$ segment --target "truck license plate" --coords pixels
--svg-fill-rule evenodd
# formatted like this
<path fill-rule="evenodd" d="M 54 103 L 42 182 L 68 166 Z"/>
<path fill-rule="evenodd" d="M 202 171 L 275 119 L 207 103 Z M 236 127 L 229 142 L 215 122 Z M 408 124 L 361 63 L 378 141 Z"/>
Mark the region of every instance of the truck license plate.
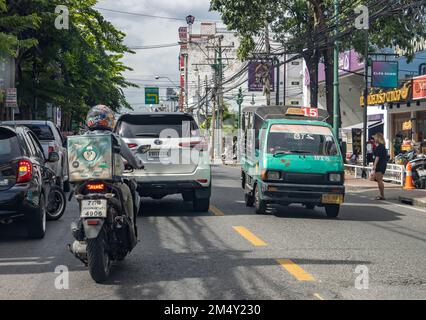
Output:
<path fill-rule="evenodd" d="M 81 205 L 81 215 L 79 215 L 83 218 L 106 218 L 107 216 L 107 200 L 82 200 Z"/>
<path fill-rule="evenodd" d="M 341 204 L 344 202 L 343 197 L 343 195 L 339 194 L 325 194 L 323 195 L 322 196 L 322 203 L 325 204 Z"/>

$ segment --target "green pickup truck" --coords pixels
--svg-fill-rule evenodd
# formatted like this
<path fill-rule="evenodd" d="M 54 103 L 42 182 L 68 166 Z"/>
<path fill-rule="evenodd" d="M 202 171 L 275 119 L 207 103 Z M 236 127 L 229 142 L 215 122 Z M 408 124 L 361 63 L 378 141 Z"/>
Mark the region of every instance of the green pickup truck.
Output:
<path fill-rule="evenodd" d="M 324 207 L 328 217 L 337 217 L 345 196 L 344 177 L 344 165 L 342 155 L 336 138 L 333 134 L 331 126 L 324 121 L 329 117 L 325 110 L 309 108 L 280 107 L 253 107 L 244 109 L 242 115 L 242 144 L 241 148 L 242 186 L 245 191 L 245 201 L 247 206 L 255 206 L 257 214 L 265 214 L 269 204 L 289 205 L 294 204 L 302 204 L 307 208 Z"/>

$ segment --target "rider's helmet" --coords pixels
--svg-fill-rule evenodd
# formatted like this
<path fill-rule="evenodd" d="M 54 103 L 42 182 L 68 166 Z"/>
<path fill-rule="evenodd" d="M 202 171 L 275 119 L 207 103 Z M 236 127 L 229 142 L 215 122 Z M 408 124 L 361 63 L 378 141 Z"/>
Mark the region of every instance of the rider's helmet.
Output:
<path fill-rule="evenodd" d="M 89 130 L 108 130 L 113 131 L 115 124 L 115 114 L 108 106 L 102 105 L 95 106 L 88 112 L 86 120 L 86 124 Z"/>

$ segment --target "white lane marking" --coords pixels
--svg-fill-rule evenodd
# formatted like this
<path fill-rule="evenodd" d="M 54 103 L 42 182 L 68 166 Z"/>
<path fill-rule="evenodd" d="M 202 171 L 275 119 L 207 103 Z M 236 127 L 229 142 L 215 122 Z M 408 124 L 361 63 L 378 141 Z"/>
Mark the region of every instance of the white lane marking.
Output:
<path fill-rule="evenodd" d="M 420 212 L 426 213 L 426 210 L 415 207 L 414 206 L 406 205 L 399 204 L 386 201 L 381 201 L 381 203 L 374 203 L 370 204 L 362 203 L 344 203 L 343 206 L 348 206 L 367 207 L 372 207 L 387 208 L 388 210 L 388 206 L 395 206 Z"/>

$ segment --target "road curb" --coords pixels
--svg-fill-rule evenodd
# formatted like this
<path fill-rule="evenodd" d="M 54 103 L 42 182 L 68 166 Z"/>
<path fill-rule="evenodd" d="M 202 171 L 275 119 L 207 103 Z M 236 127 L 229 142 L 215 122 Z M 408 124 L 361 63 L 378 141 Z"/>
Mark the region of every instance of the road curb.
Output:
<path fill-rule="evenodd" d="M 426 198 L 418 198 L 403 196 L 399 196 L 398 199 L 398 201 L 404 204 L 407 204 L 415 207 L 426 208 Z"/>

